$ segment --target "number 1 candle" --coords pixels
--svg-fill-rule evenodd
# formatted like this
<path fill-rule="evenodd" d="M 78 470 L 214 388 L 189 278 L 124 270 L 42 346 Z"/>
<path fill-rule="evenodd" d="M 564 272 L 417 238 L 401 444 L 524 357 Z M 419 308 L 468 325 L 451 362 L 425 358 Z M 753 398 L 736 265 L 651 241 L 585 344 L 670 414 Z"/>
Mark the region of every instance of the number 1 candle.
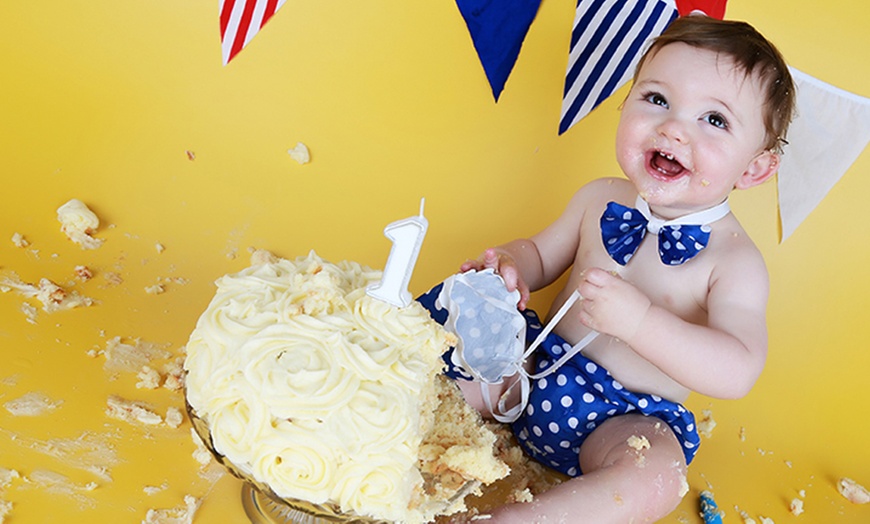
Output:
<path fill-rule="evenodd" d="M 370 285 L 367 289 L 368 295 L 399 307 L 407 307 L 413 299 L 407 288 L 428 227 L 428 222 L 423 214 L 425 199 L 421 199 L 419 216 L 414 216 L 388 224 L 384 230 L 384 235 L 393 243 L 380 282 Z"/>

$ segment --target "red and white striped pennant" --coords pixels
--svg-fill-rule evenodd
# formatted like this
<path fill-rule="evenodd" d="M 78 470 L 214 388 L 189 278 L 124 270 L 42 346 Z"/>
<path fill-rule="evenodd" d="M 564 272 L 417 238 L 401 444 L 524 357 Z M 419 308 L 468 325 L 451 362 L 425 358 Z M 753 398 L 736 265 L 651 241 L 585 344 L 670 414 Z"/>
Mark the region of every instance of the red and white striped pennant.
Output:
<path fill-rule="evenodd" d="M 220 24 L 223 64 L 228 64 L 253 38 L 278 9 L 284 4 L 286 0 L 220 0 Z"/>

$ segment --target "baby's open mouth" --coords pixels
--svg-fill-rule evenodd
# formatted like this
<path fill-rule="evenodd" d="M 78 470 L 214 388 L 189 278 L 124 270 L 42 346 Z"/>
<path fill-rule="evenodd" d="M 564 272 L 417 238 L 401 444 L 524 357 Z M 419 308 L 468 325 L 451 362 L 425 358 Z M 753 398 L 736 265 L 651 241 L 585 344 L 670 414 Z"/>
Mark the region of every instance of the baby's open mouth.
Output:
<path fill-rule="evenodd" d="M 660 151 L 654 151 L 650 160 L 650 166 L 657 172 L 668 177 L 675 177 L 681 175 L 686 171 L 684 167 L 680 162 L 676 160 L 673 154 L 667 153 Z"/>

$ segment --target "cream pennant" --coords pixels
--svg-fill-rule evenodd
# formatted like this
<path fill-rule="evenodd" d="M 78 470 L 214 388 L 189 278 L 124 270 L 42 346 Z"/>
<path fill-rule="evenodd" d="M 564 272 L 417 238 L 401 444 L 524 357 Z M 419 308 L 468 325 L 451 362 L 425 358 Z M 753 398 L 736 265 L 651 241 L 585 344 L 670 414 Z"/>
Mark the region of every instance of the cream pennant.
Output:
<path fill-rule="evenodd" d="M 870 99 L 853 94 L 823 82 L 794 68 L 790 68 L 796 86 L 797 96 L 797 114 L 788 131 L 788 142 L 777 177 L 780 219 L 782 227 L 781 242 L 789 237 L 816 207 L 856 160 L 870 140 Z"/>

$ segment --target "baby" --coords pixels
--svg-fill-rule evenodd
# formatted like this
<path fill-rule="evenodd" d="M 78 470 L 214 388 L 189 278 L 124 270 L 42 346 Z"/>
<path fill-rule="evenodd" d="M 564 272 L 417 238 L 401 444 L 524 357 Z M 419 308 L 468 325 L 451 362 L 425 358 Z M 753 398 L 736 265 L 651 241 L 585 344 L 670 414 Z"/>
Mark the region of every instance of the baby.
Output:
<path fill-rule="evenodd" d="M 740 398 L 748 393 L 761 373 L 767 353 L 766 309 L 769 284 L 763 257 L 727 206 L 732 189 L 747 189 L 763 183 L 777 173 L 781 145 L 794 109 L 794 88 L 786 65 L 777 49 L 747 24 L 691 15 L 677 20 L 653 43 L 638 65 L 633 85 L 623 105 L 616 137 L 616 154 L 625 178 L 596 179 L 575 192 L 563 214 L 539 234 L 487 250 L 479 259 L 464 262 L 461 271 L 494 269 L 510 289 L 520 291 L 519 309 L 524 311 L 530 292 L 545 287 L 570 270 L 569 279 L 550 309 L 550 318 L 576 290 L 581 296 L 526 365 L 530 373 L 547 369 L 569 348 L 593 331 L 600 333 L 583 351 L 546 378 L 532 382 L 527 406 L 511 427 L 529 456 L 573 478 L 537 497 L 533 503 L 504 506 L 493 513 L 492 522 L 649 522 L 671 513 L 686 492 L 686 469 L 700 444 L 692 414 L 681 405 L 692 391 L 716 398 Z M 482 393 L 477 384 L 459 380 L 470 403 L 483 410 Z M 526 310 L 529 340 L 541 332 L 535 314 Z M 511 380 L 490 388 L 492 405 L 510 387 Z M 434 312 L 432 292 L 419 299 Z"/>

